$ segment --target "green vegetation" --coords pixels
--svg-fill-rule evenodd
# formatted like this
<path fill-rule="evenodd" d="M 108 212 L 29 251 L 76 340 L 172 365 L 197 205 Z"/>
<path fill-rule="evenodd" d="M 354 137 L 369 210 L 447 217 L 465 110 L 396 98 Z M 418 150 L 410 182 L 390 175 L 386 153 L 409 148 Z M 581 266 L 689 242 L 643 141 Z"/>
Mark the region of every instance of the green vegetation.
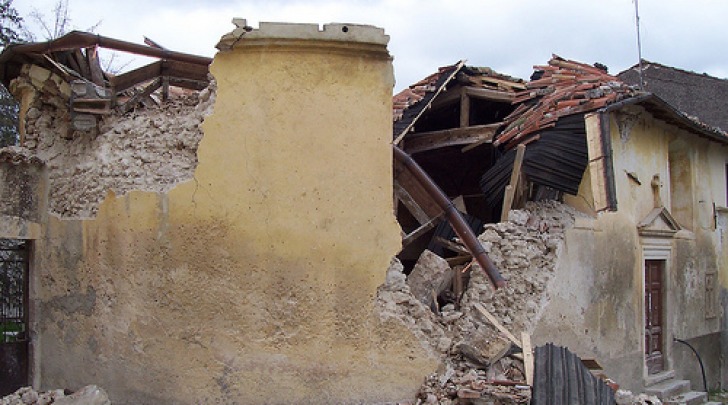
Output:
<path fill-rule="evenodd" d="M 8 321 L 0 323 L 0 343 L 14 342 L 19 340 L 18 338 L 25 329 L 25 325 L 21 322 Z"/>
<path fill-rule="evenodd" d="M 18 132 L 17 128 L 18 116 L 18 104 L 3 85 L 0 85 L 0 147 L 16 144 L 18 140 Z M 6 46 L 12 43 L 21 41 L 20 34 L 23 20 L 12 6 L 12 0 L 0 0 L 0 51 L 4 50 Z"/>

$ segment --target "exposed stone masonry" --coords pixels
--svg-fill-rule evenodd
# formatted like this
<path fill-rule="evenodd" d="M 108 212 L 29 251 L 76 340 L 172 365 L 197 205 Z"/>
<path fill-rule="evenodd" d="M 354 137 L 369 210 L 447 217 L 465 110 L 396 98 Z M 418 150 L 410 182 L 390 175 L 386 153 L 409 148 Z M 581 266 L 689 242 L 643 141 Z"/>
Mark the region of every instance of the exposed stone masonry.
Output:
<path fill-rule="evenodd" d="M 70 127 L 70 115 L 66 96 L 60 87 L 55 91 L 46 91 L 58 82 L 51 73 L 42 83 L 44 87 L 39 88 L 39 73 L 16 78 L 14 88 L 32 89 L 35 96 L 26 113 L 25 136 L 22 146 L 47 164 L 49 179 L 49 209 L 52 214 L 67 218 L 86 218 L 94 216 L 99 204 L 110 190 L 119 196 L 133 190 L 166 192 L 176 184 L 191 179 L 197 164 L 197 148 L 202 135 L 201 123 L 211 112 L 215 97 L 215 84 L 200 92 L 180 91 L 167 101 L 135 110 L 125 114 L 112 114 L 101 118 L 98 132 L 73 131 Z"/>

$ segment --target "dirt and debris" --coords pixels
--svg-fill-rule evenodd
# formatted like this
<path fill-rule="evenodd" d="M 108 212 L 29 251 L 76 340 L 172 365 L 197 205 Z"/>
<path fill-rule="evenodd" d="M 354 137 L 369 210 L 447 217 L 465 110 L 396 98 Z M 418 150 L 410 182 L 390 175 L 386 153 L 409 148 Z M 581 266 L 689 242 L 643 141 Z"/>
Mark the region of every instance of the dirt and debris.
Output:
<path fill-rule="evenodd" d="M 0 399 L 0 405 L 48 405 L 52 404 L 57 405 L 112 405 L 106 392 L 100 387 L 93 385 L 88 385 L 75 392 L 61 389 L 52 390 L 41 392 L 36 391 L 31 387 L 24 387 L 19 389 L 13 393 Z"/>
<path fill-rule="evenodd" d="M 211 83 L 209 87 L 199 92 L 188 90 L 154 106 L 134 110 L 124 114 L 112 114 L 100 118 L 98 134 L 69 129 L 67 101 L 61 93 L 40 92 L 26 113 L 25 134 L 21 148 L 13 148 L 12 154 L 18 156 L 31 156 L 45 163 L 48 169 L 49 193 L 49 209 L 52 214 L 66 218 L 88 218 L 93 216 L 109 190 L 120 196 L 133 190 L 166 192 L 176 184 L 192 179 L 197 162 L 197 148 L 203 134 L 201 123 L 211 112 L 215 97 L 215 84 Z M 22 75 L 14 82 L 15 86 L 38 86 L 37 80 Z M 45 81 L 55 83 L 54 75 L 50 74 Z"/>
<path fill-rule="evenodd" d="M 616 405 L 661 405 L 662 401 L 658 397 L 645 394 L 634 394 L 630 391 L 618 389 L 615 394 Z"/>
<path fill-rule="evenodd" d="M 409 328 L 423 347 L 442 357 L 442 364 L 436 373 L 426 377 L 418 395 L 419 403 L 440 404 L 471 403 L 520 404 L 530 402 L 530 390 L 527 384 L 521 348 L 498 331 L 496 327 L 484 317 L 478 306 L 488 312 L 513 335 L 520 337 L 522 332 L 530 333 L 547 300 L 546 286 L 551 278 L 565 230 L 573 226 L 576 217 L 584 215 L 564 204 L 554 201 L 528 202 L 524 210 L 511 210 L 507 222 L 487 224 L 479 239 L 486 251 L 508 281 L 508 286 L 495 292 L 486 275 L 476 264 L 464 264 L 450 269 L 463 274 L 466 285 L 462 298 L 458 301 L 444 304 L 437 313 L 425 302 L 414 295 L 412 285 L 417 285 L 416 289 L 426 286 L 436 293 L 446 278 L 447 269 L 426 250 L 410 276 L 421 280 L 423 274 L 430 274 L 426 282 L 411 283 L 398 260 L 394 259 L 388 271 L 385 284 L 380 287 L 377 300 L 380 317 L 397 319 Z M 428 298 L 428 294 L 417 292 L 423 298 Z M 438 300 L 443 303 L 441 292 Z"/>

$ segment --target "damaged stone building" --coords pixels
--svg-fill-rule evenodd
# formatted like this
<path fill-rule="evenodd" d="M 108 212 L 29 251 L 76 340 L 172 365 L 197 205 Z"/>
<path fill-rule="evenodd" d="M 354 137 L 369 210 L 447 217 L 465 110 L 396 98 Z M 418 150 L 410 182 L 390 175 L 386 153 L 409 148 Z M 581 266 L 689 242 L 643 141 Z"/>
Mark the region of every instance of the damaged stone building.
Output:
<path fill-rule="evenodd" d="M 234 30 L 221 38 L 214 60 L 77 32 L 47 43 L 9 46 L 0 56 L 0 78 L 20 102 L 20 145 L 0 150 L 0 257 L 24 275 L 2 291 L 3 325 L 21 325 L 3 331 L 2 360 L 19 384 L 45 389 L 100 385 L 115 403 L 371 403 L 392 401 L 462 403 L 488 397 L 503 403 L 527 403 L 548 376 L 542 362 L 568 350 L 599 365 L 601 373 L 623 387 L 640 392 L 671 382 L 703 389 L 694 354 L 673 339 L 687 341 L 702 355 L 710 388 L 725 386 L 722 343 L 723 298 L 726 281 L 724 232 L 727 220 L 727 134 L 684 114 L 654 94 L 640 91 L 595 67 L 555 57 L 527 82 L 460 62 L 443 68 L 392 98 L 393 71 L 384 30 L 368 26 L 261 23 L 257 29 L 236 18 Z M 116 76 L 103 71 L 97 61 L 100 47 L 154 57 L 153 63 Z M 613 394 L 595 385 L 594 394 L 613 402 Z"/>

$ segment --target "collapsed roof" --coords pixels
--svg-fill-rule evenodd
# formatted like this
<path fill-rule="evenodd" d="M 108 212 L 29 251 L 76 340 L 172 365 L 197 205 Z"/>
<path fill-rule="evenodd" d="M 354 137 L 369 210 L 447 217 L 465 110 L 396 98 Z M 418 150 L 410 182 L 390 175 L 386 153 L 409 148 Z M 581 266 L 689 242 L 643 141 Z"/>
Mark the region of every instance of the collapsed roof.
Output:
<path fill-rule="evenodd" d="M 722 130 L 711 127 L 680 111 L 657 96 L 625 83 L 600 68 L 555 56 L 546 65 L 534 66 L 535 73 L 528 82 L 495 72 L 491 69 L 467 66 L 463 61 L 443 68 L 393 97 L 394 143 L 410 154 L 444 192 L 457 203 L 477 234 L 484 223 L 502 221 L 510 206 L 521 206 L 525 200 L 556 199 L 564 193 L 576 195 L 589 160 L 584 115 L 591 112 L 606 112 L 632 104 L 638 104 L 658 119 L 694 134 L 728 145 L 728 137 Z M 453 233 L 446 227 L 438 226 L 437 212 L 427 209 L 431 204 L 413 187 L 406 174 L 395 165 L 395 185 L 398 201 L 397 217 L 404 230 L 404 249 L 400 257 L 405 265 L 425 247 L 438 252 L 438 244 L 447 246 L 439 252 L 447 256 L 460 256 L 456 248 L 446 243 Z"/>
<path fill-rule="evenodd" d="M 147 39 L 148 46 L 123 41 L 85 32 L 73 31 L 57 39 L 46 42 L 11 44 L 0 55 L 0 80 L 8 89 L 12 80 L 21 75 L 24 66 L 38 66 L 56 74 L 71 85 L 70 103 L 74 129 L 81 130 L 96 126 L 96 116 L 111 114 L 114 110 L 126 112 L 150 100 L 149 96 L 160 88 L 164 99 L 168 98 L 170 86 L 196 90 L 201 90 L 209 84 L 208 71 L 211 58 L 167 50 Z M 133 70 L 117 75 L 103 70 L 98 52 L 100 48 L 135 54 L 158 59 L 154 62 Z"/>

